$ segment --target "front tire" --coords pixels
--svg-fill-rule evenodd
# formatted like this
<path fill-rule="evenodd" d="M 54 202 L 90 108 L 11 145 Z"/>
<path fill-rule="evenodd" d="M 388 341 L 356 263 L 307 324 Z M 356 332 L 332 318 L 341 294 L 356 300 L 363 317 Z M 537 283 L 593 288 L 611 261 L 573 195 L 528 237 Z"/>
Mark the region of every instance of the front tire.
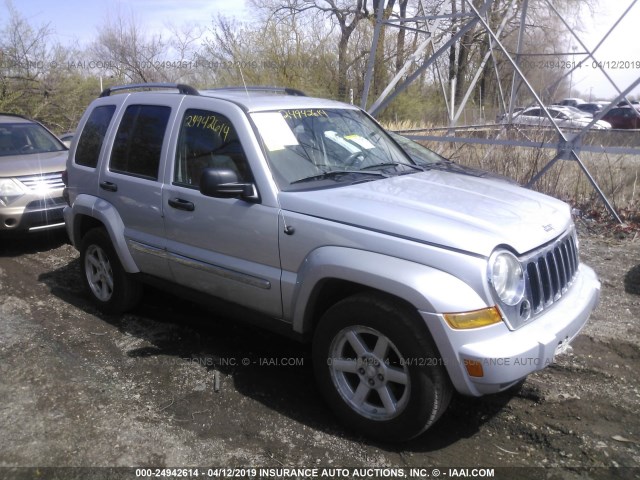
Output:
<path fill-rule="evenodd" d="M 385 441 L 404 441 L 416 437 L 432 425 L 445 410 L 451 397 L 452 388 L 441 359 L 426 328 L 412 309 L 393 299 L 378 295 L 358 294 L 339 302 L 324 314 L 315 333 L 313 344 L 313 356 L 315 373 L 321 391 L 329 405 L 344 423 L 370 437 Z"/>
<path fill-rule="evenodd" d="M 119 314 L 131 309 L 138 303 L 141 295 L 141 285 L 125 271 L 120 262 L 106 230 L 102 228 L 96 228 L 91 230 L 83 237 L 80 248 L 80 259 L 83 282 L 93 301 L 102 312 L 110 314 Z"/>

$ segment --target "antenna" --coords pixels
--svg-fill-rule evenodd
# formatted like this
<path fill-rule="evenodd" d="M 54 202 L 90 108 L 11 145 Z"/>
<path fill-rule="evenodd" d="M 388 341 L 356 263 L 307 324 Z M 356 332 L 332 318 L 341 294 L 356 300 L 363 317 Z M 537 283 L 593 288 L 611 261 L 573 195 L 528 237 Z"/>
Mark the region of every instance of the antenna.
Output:
<path fill-rule="evenodd" d="M 242 81 L 247 97 L 249 97 L 249 92 L 244 78 L 240 62 L 237 63 L 239 64 L 237 64 L 239 72 L 241 76 Z"/>
<path fill-rule="evenodd" d="M 286 235 L 292 235 L 295 233 L 295 229 L 293 226 L 287 225 L 283 210 L 280 210 L 280 214 L 282 218 L 283 226 L 283 230 Z"/>

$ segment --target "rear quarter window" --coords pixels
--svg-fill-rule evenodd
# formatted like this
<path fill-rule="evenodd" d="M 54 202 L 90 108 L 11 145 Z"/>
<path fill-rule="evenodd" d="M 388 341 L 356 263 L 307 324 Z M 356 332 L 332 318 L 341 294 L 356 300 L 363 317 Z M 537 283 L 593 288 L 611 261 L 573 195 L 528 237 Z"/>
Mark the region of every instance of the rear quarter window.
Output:
<path fill-rule="evenodd" d="M 98 162 L 100 153 L 104 139 L 116 107 L 113 105 L 97 106 L 90 115 L 85 125 L 78 142 L 75 155 L 75 163 L 79 165 L 95 168 Z"/>

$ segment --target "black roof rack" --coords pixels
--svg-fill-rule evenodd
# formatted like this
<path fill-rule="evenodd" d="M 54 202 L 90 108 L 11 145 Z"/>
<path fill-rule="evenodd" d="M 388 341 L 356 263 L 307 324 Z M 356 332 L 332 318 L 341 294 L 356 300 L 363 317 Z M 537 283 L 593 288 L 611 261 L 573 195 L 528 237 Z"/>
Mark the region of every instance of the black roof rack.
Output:
<path fill-rule="evenodd" d="M 264 86 L 232 86 L 230 87 L 219 87 L 207 89 L 205 90 L 210 91 L 226 91 L 249 92 L 255 93 L 259 92 L 268 93 L 276 93 L 289 95 L 294 96 L 308 96 L 300 90 L 286 87 Z"/>
<path fill-rule="evenodd" d="M 142 83 L 138 84 L 130 84 L 105 88 L 100 95 L 100 97 L 105 97 L 110 96 L 112 92 L 123 90 L 143 88 L 158 88 L 177 89 L 181 94 L 190 95 L 199 95 L 198 90 L 186 84 L 172 83 Z"/>

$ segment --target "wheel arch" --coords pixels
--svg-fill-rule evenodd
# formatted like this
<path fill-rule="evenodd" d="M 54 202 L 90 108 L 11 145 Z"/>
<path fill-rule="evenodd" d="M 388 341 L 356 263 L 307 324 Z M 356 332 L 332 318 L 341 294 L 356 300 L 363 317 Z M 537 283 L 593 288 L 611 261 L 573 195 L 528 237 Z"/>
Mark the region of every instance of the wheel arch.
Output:
<path fill-rule="evenodd" d="M 138 273 L 139 270 L 133 259 L 127 247 L 124 232 L 124 223 L 114 206 L 104 200 L 88 195 L 79 195 L 76 199 L 73 206 L 73 215 L 71 232 L 73 244 L 78 248 L 81 243 L 82 239 L 88 232 L 94 228 L 104 228 L 107 232 L 118 257 L 125 271 L 129 273 Z"/>
<path fill-rule="evenodd" d="M 298 275 L 292 308 L 293 316 L 293 330 L 306 336 L 311 336 L 323 313 L 337 302 L 356 293 L 368 291 L 379 294 L 383 294 L 415 311 L 423 311 L 437 313 L 479 309 L 487 306 L 486 302 L 468 285 L 458 278 L 447 272 L 431 267 L 395 257 L 351 248 L 335 247 L 323 247 L 312 252 L 305 261 Z"/>

